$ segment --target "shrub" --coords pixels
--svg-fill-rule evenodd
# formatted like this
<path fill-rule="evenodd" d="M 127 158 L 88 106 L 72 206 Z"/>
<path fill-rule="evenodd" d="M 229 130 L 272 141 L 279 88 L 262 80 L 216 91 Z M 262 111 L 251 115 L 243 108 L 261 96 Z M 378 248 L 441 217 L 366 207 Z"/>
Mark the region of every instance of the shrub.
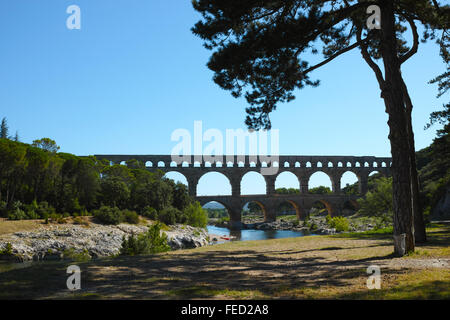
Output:
<path fill-rule="evenodd" d="M 143 210 L 141 214 L 143 216 L 147 218 L 152 220 L 156 220 L 158 219 L 158 215 L 156 209 L 152 208 L 154 207 L 146 206 Z"/>
<path fill-rule="evenodd" d="M 187 219 L 186 223 L 191 226 L 204 228 L 206 227 L 208 218 L 207 213 L 200 205 L 198 202 L 194 202 L 196 203 L 190 203 L 186 209 L 184 211 L 187 217 Z"/>
<path fill-rule="evenodd" d="M 73 223 L 78 225 L 82 225 L 87 226 L 89 225 L 89 222 L 81 217 L 80 216 L 73 218 Z"/>
<path fill-rule="evenodd" d="M 327 223 L 331 228 L 335 228 L 337 232 L 348 231 L 349 229 L 349 224 L 348 220 L 344 217 L 336 217 L 330 218 L 332 217 L 327 216 Z"/>
<path fill-rule="evenodd" d="M 26 213 L 27 217 L 27 219 L 38 219 L 40 218 L 39 214 L 38 214 L 33 210 L 31 210 Z"/>
<path fill-rule="evenodd" d="M 139 222 L 139 218 L 138 214 L 135 211 L 125 210 L 123 212 L 123 218 L 125 222 L 132 224 L 138 224 Z"/>
<path fill-rule="evenodd" d="M 0 256 L 13 256 L 12 248 L 12 244 L 8 242 L 6 245 L 6 247 L 4 249 L 0 250 Z"/>
<path fill-rule="evenodd" d="M 28 218 L 26 212 L 19 208 L 14 208 L 16 209 L 11 210 L 8 215 L 8 219 L 11 220 L 21 220 L 26 219 Z"/>
<path fill-rule="evenodd" d="M 103 224 L 116 225 L 122 222 L 123 220 L 123 216 L 121 210 L 116 207 L 114 207 L 102 206 L 101 208 L 95 211 L 94 212 L 94 218 L 99 222 Z"/>
<path fill-rule="evenodd" d="M 36 213 L 43 219 L 48 219 L 48 217 L 52 214 L 56 213 L 55 209 L 46 202 L 44 201 L 37 206 Z"/>
<path fill-rule="evenodd" d="M 91 257 L 87 249 L 83 249 L 81 252 L 77 251 L 73 248 L 70 248 L 63 251 L 63 258 L 69 260 L 79 262 L 83 262 L 88 261 L 92 258 Z"/>
<path fill-rule="evenodd" d="M 149 227 L 149 230 L 145 233 L 140 234 L 136 236 L 132 234 L 127 240 L 124 236 L 122 243 L 122 246 L 120 250 L 120 255 L 132 255 L 130 256 L 141 254 L 151 254 L 169 251 L 171 249 L 167 242 L 167 236 L 163 232 L 162 236 L 160 232 L 161 228 L 161 223 L 157 223 Z"/>
<path fill-rule="evenodd" d="M 166 207 L 159 212 L 158 216 L 158 220 L 161 222 L 162 222 L 167 225 L 172 225 L 176 223 L 177 221 L 177 216 L 179 216 L 181 212 L 177 209 L 173 207 Z"/>

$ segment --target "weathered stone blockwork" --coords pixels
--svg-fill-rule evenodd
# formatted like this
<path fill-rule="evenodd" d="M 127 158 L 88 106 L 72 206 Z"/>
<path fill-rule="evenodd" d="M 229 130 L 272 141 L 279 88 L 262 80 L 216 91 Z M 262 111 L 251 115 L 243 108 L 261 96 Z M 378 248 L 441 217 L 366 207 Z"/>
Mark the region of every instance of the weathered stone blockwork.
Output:
<path fill-rule="evenodd" d="M 369 175 L 372 171 L 377 171 L 386 176 L 390 176 L 391 158 L 385 158 L 366 156 L 361 157 L 347 156 L 279 156 L 278 162 L 268 163 L 262 162 L 257 157 L 247 156 L 225 156 L 217 158 L 210 162 L 206 161 L 200 156 L 189 156 L 181 163 L 175 163 L 170 155 L 96 155 L 96 159 L 106 159 L 115 164 L 125 164 L 126 161 L 134 159 L 140 161 L 145 164 L 148 170 L 153 171 L 160 170 L 164 172 L 178 172 L 185 176 L 188 182 L 189 193 L 196 198 L 202 205 L 212 201 L 217 201 L 226 207 L 230 215 L 230 220 L 233 225 L 239 226 L 241 222 L 241 212 L 244 205 L 249 202 L 254 201 L 260 205 L 265 215 L 265 219 L 269 221 L 275 219 L 275 211 L 279 204 L 286 201 L 292 204 L 296 211 L 299 218 L 303 218 L 315 202 L 319 201 L 325 204 L 328 210 L 332 215 L 340 212 L 345 202 L 349 201 L 353 202 L 367 192 L 367 183 Z M 208 172 L 217 172 L 226 176 L 231 184 L 232 196 L 197 196 L 197 184 L 201 177 Z M 249 172 L 261 172 L 262 168 L 272 166 L 279 168 L 275 175 L 265 175 L 266 187 L 266 195 L 241 195 L 241 181 L 244 175 Z M 300 187 L 300 194 L 290 195 L 283 195 L 275 194 L 275 181 L 278 175 L 284 172 L 291 172 L 298 178 Z M 311 176 L 317 172 L 322 172 L 328 175 L 331 181 L 333 194 L 326 195 L 308 194 L 308 184 Z M 352 172 L 357 176 L 359 184 L 359 196 L 342 194 L 340 187 L 342 175 L 346 172 Z"/>

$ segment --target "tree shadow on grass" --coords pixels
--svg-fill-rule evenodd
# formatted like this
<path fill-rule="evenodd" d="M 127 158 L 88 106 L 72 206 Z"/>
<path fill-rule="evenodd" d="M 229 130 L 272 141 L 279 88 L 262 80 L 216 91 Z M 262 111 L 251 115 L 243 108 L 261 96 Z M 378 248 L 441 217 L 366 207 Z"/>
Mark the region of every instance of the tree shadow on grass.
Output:
<path fill-rule="evenodd" d="M 72 263 L 63 262 L 51 264 L 39 264 L 26 269 L 9 271 L 0 274 L 0 286 L 1 298 L 6 299 L 77 298 L 152 299 L 211 298 L 217 295 L 223 295 L 240 298 L 270 297 L 282 287 L 315 287 L 324 285 L 336 287 L 344 287 L 357 275 L 365 275 L 365 270 L 372 260 L 389 259 L 389 256 L 343 261 L 326 261 L 321 257 L 307 257 L 295 258 L 283 256 L 268 257 L 254 250 L 227 251 L 217 250 L 205 252 L 189 252 L 170 255 L 163 254 L 147 256 L 121 257 L 104 259 L 78 264 L 81 268 L 82 290 L 75 296 L 70 293 L 66 287 L 66 267 Z"/>

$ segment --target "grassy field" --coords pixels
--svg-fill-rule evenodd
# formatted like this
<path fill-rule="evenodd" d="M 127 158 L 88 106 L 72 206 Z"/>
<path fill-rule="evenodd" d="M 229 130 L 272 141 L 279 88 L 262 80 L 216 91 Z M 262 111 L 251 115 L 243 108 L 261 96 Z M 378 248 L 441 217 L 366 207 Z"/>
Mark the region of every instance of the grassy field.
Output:
<path fill-rule="evenodd" d="M 61 299 L 254 299 L 450 299 L 450 225 L 440 224 L 428 228 L 429 243 L 418 246 L 414 254 L 401 258 L 392 257 L 393 246 L 389 229 L 376 232 L 342 234 L 333 236 L 314 236 L 271 240 L 234 242 L 188 250 L 175 251 L 157 255 L 109 258 L 85 262 L 68 262 L 36 263 L 26 268 L 0 271 L 0 299 Z M 78 264 L 81 269 L 81 290 L 75 293 L 69 292 L 66 287 L 66 267 L 71 264 Z M 365 284 L 369 275 L 365 272 L 370 264 L 381 267 L 381 290 L 369 290 Z"/>

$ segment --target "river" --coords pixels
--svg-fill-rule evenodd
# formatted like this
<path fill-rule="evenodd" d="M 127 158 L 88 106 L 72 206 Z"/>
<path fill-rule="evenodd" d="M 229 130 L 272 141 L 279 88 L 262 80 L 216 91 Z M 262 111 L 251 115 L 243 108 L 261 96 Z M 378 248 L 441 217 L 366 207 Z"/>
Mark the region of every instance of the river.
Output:
<path fill-rule="evenodd" d="M 253 229 L 235 230 L 231 230 L 227 228 L 223 227 L 219 227 L 211 225 L 207 225 L 207 229 L 210 234 L 227 237 L 232 236 L 232 241 L 262 240 L 271 239 L 289 238 L 306 236 L 311 234 L 299 231 L 283 230 L 259 230 Z M 223 242 L 220 238 L 218 242 Z"/>

